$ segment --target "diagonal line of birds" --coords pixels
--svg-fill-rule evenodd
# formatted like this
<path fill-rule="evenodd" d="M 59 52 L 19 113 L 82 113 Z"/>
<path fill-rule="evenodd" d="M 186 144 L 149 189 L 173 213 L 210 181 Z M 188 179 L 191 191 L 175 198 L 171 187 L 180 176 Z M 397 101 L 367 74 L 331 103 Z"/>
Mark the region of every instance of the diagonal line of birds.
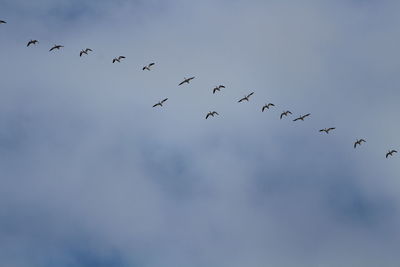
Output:
<path fill-rule="evenodd" d="M 251 96 L 253 96 L 255 92 L 252 92 L 245 95 L 236 102 L 241 103 L 250 102 Z M 182 81 L 177 86 L 188 85 L 197 77 L 193 76 L 188 78 L 184 77 Z M 302 121 L 311 116 L 311 112 L 294 118 L 292 122 Z M 275 108 L 275 104 L 271 103 L 266 103 L 261 108 L 261 112 L 267 111 L 273 108 Z M 217 111 L 210 111 L 205 114 L 205 119 L 213 118 L 220 115 Z M 368 141 L 362 138 L 356 140 L 353 144 L 353 148 L 355 149 Z M 84 48 L 79 53 L 79 57 L 88 56 L 90 52 L 94 51 L 90 48 Z M 223 85 L 218 85 L 211 89 L 212 94 L 221 93 L 221 89 L 227 88 Z M 160 101 L 152 105 L 153 108 L 164 107 L 168 98 L 165 98 Z M 155 62 L 152 62 L 142 67 L 142 71 L 151 71 L 156 64 Z M 328 134 L 332 131 L 336 130 L 336 127 L 329 127 L 327 128 L 322 128 L 317 132 Z M 54 44 L 49 50 L 49 52 L 55 52 L 65 47 L 60 44 Z M 398 151 L 394 149 L 390 149 L 385 153 L 385 158 L 393 157 Z M 111 63 L 121 63 L 121 61 L 126 59 L 126 57 L 122 55 L 113 58 Z M 291 111 L 287 110 L 281 113 L 279 117 L 281 120 L 289 116 L 293 115 Z M 35 46 L 39 44 L 39 41 L 35 39 L 32 39 L 27 42 L 26 47 Z M 0 20 L 0 25 L 8 23 L 4 20 Z"/>

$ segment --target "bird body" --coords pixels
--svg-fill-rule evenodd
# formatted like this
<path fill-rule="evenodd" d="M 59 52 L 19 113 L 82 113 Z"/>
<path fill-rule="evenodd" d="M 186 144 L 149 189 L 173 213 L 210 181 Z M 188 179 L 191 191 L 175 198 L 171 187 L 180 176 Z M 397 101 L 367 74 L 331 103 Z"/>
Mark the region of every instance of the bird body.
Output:
<path fill-rule="evenodd" d="M 386 158 L 388 158 L 388 156 L 393 156 L 393 153 L 397 153 L 397 151 L 395 150 L 389 150 L 386 154 Z"/>
<path fill-rule="evenodd" d="M 358 141 L 358 138 L 354 144 L 354 148 L 358 147 L 357 146 L 357 145 L 361 145 L 362 143 L 363 142 L 367 142 L 363 139 L 359 139 Z"/>
<path fill-rule="evenodd" d="M 288 116 L 288 114 L 293 114 L 289 111 L 285 111 L 281 113 L 280 118 L 281 120 L 283 116 Z"/>
<path fill-rule="evenodd" d="M 29 47 L 32 43 L 34 45 L 38 43 L 38 41 L 36 40 L 31 40 L 27 43 L 27 47 Z"/>
<path fill-rule="evenodd" d="M 306 114 L 295 119 L 292 121 L 296 121 L 300 120 L 304 121 L 305 118 L 311 115 L 309 112 L 308 114 Z"/>
<path fill-rule="evenodd" d="M 214 95 L 216 91 L 220 91 L 221 88 L 225 88 L 225 86 L 224 85 L 220 85 L 213 88 L 213 93 Z"/>
<path fill-rule="evenodd" d="M 168 98 L 166 98 L 161 101 L 153 105 L 153 107 L 160 106 L 162 107 L 164 102 L 168 100 Z"/>
<path fill-rule="evenodd" d="M 185 84 L 183 83 L 188 83 L 189 84 L 191 80 L 192 80 L 196 77 L 191 77 L 189 78 L 184 78 L 184 80 L 182 82 L 177 85 L 179 86 Z"/>
<path fill-rule="evenodd" d="M 239 103 L 245 101 L 249 101 L 250 96 L 251 96 L 255 93 L 253 92 L 251 93 L 246 96 L 246 95 L 237 102 Z"/>
<path fill-rule="evenodd" d="M 319 132 L 326 132 L 324 133 L 329 134 L 330 131 L 335 129 L 335 127 L 329 127 L 331 128 L 327 128 L 319 130 Z"/>
<path fill-rule="evenodd" d="M 55 45 L 48 51 L 52 51 L 56 49 L 58 50 L 63 47 L 65 46 L 59 45 Z"/>
<path fill-rule="evenodd" d="M 264 112 L 265 109 L 268 109 L 272 106 L 276 106 L 272 103 L 267 103 L 269 104 L 265 104 L 262 108 L 262 112 Z"/>
<path fill-rule="evenodd" d="M 220 115 L 215 111 L 210 112 L 212 111 L 208 112 L 205 118 L 206 119 L 208 119 L 209 115 L 210 116 L 214 117 L 214 115 Z"/>

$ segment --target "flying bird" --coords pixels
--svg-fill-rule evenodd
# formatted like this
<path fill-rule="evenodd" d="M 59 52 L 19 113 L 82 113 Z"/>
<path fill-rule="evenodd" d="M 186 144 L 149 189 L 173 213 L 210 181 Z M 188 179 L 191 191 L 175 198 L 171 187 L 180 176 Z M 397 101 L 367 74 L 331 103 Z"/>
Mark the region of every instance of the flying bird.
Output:
<path fill-rule="evenodd" d="M 0 24 L 6 24 L 7 22 L 3 20 L 0 20 Z"/>
<path fill-rule="evenodd" d="M 59 50 L 61 48 L 65 46 L 59 45 L 54 45 L 49 51 L 55 50 L 55 49 Z"/>
<path fill-rule="evenodd" d="M 359 146 L 363 143 L 361 142 L 367 142 L 363 139 L 359 139 L 358 141 L 358 138 L 354 144 L 354 148 L 356 148 L 358 144 Z"/>
<path fill-rule="evenodd" d="M 89 48 L 85 48 L 87 49 L 81 50 L 79 56 L 80 54 L 80 57 L 84 54 L 88 55 L 89 50 L 91 53 L 92 51 L 93 50 Z"/>
<path fill-rule="evenodd" d="M 272 103 L 267 103 L 269 104 L 265 104 L 262 108 L 262 112 L 264 112 L 265 109 L 268 109 L 272 106 L 276 106 Z"/>
<path fill-rule="evenodd" d="M 329 134 L 329 130 L 330 131 L 335 129 L 335 127 L 330 127 L 332 128 L 327 128 L 319 130 L 319 132 L 326 132 L 324 133 Z"/>
<path fill-rule="evenodd" d="M 168 100 L 168 98 L 166 98 L 161 101 L 153 105 L 153 107 L 159 106 L 162 107 L 164 102 Z"/>
<path fill-rule="evenodd" d="M 214 117 L 214 115 L 220 115 L 215 111 L 210 112 L 212 111 L 208 112 L 205 118 L 206 119 L 210 116 Z"/>
<path fill-rule="evenodd" d="M 27 43 L 27 47 L 28 47 L 32 44 L 35 45 L 39 42 L 36 40 L 31 40 Z"/>
<path fill-rule="evenodd" d="M 249 101 L 249 97 L 253 95 L 255 93 L 253 92 L 251 93 L 246 96 L 245 96 L 238 101 L 238 103 L 239 103 L 246 100 L 247 101 Z"/>
<path fill-rule="evenodd" d="M 178 86 L 183 85 L 181 84 L 188 83 L 189 84 L 191 80 L 192 80 L 196 77 L 191 77 L 189 78 L 184 78 L 184 79 L 181 83 L 180 82 Z"/>
<path fill-rule="evenodd" d="M 225 86 L 223 85 L 218 85 L 220 86 L 215 86 L 217 87 L 213 88 L 213 93 L 214 95 L 216 91 L 220 91 L 221 88 L 225 88 Z"/>
<path fill-rule="evenodd" d="M 280 116 L 280 118 L 281 120 L 283 116 L 288 116 L 288 114 L 293 114 L 289 111 L 284 111 L 286 112 L 282 112 Z"/>
<path fill-rule="evenodd" d="M 142 70 L 146 70 L 150 71 L 152 66 L 156 64 L 155 63 L 152 63 L 148 64 L 149 65 L 143 67 Z"/>
<path fill-rule="evenodd" d="M 120 56 L 118 57 L 113 59 L 112 63 L 119 62 L 119 64 L 121 59 L 125 59 L 125 56 Z"/>
<path fill-rule="evenodd" d="M 388 158 L 388 156 L 393 156 L 393 153 L 397 153 L 397 151 L 395 150 L 389 150 L 386 154 L 386 158 Z"/>
<path fill-rule="evenodd" d="M 295 119 L 292 121 L 302 120 L 303 122 L 305 118 L 311 115 L 309 112 L 308 114 L 306 114 Z"/>

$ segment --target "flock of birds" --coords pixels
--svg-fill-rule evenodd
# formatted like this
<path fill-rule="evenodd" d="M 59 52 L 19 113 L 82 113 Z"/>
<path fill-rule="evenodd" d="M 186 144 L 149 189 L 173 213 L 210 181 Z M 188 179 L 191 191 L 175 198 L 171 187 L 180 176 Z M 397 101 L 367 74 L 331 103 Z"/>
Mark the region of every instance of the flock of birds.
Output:
<path fill-rule="evenodd" d="M 196 77 L 192 77 L 188 78 L 184 78 L 178 85 L 179 86 L 190 83 Z M 252 92 L 237 101 L 239 103 L 246 101 L 249 102 L 251 96 L 255 93 Z M 295 118 L 293 121 L 303 121 L 312 114 L 308 113 Z M 223 85 L 218 85 L 212 89 L 212 94 L 219 92 L 226 87 Z M 367 141 L 364 139 L 357 139 L 354 143 L 353 147 L 356 148 Z M 272 103 L 264 104 L 261 110 L 262 112 L 276 106 Z M 87 48 L 80 51 L 79 56 L 87 55 L 94 50 Z M 210 111 L 206 114 L 205 119 L 219 115 L 217 111 Z M 320 129 L 319 132 L 329 134 L 329 132 L 335 130 L 335 127 L 330 127 L 328 128 Z M 153 109 L 158 106 L 162 108 L 164 103 L 169 99 L 166 98 L 153 105 Z M 143 72 L 145 70 L 150 71 L 155 64 L 156 63 L 152 62 L 142 68 Z M 292 111 L 286 110 L 280 114 L 280 119 L 287 116 L 292 115 Z M 127 58 L 124 56 L 120 56 L 113 58 L 112 63 L 121 62 L 121 60 Z M 50 48 L 49 52 L 55 50 L 59 50 L 65 46 L 55 44 L 54 46 Z M 385 157 L 387 158 L 397 152 L 397 150 L 392 149 L 387 152 Z M 36 45 L 40 42 L 37 40 L 33 40 L 31 39 L 26 46 Z M 0 24 L 6 24 L 7 22 L 3 20 L 0 20 Z"/>

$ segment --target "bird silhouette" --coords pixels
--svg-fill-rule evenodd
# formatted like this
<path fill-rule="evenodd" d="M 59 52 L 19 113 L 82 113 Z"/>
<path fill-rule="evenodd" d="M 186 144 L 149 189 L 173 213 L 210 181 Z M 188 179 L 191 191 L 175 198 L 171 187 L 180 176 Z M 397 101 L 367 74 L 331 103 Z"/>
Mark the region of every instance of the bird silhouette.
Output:
<path fill-rule="evenodd" d="M 305 118 L 311 115 L 309 112 L 308 114 L 302 115 L 304 116 L 299 116 L 299 117 L 293 120 L 294 121 L 296 121 L 300 120 L 304 121 Z"/>
<path fill-rule="evenodd" d="M 225 86 L 224 85 L 220 85 L 213 88 L 213 93 L 214 95 L 216 91 L 220 91 L 221 88 L 225 88 Z"/>
<path fill-rule="evenodd" d="M 280 118 L 281 120 L 283 116 L 288 116 L 288 114 L 293 114 L 289 111 L 285 111 L 281 113 Z"/>
<path fill-rule="evenodd" d="M 153 105 L 153 107 L 159 106 L 162 107 L 164 102 L 168 100 L 168 98 L 166 98 L 161 101 Z"/>
<path fill-rule="evenodd" d="M 397 151 L 395 150 L 389 150 L 386 154 L 386 158 L 388 158 L 388 156 L 393 156 L 393 153 L 397 153 Z"/>
<path fill-rule="evenodd" d="M 0 24 L 6 24 L 7 22 L 3 20 L 0 20 Z"/>
<path fill-rule="evenodd" d="M 123 56 L 119 56 L 119 57 L 113 59 L 112 63 L 119 62 L 119 64 L 121 59 L 125 59 L 127 57 Z"/>
<path fill-rule="evenodd" d="M 192 80 L 196 77 L 191 77 L 189 78 L 184 78 L 184 80 L 180 83 L 177 85 L 179 86 L 185 83 L 189 84 L 191 80 Z"/>
<path fill-rule="evenodd" d="M 360 139 L 358 140 L 357 138 L 356 142 L 355 142 L 353 147 L 356 148 L 358 144 L 360 146 L 362 143 L 363 141 L 365 144 L 366 140 L 362 139 Z"/>
<path fill-rule="evenodd" d="M 38 43 L 38 41 L 36 40 L 31 40 L 27 43 L 27 47 L 29 47 L 32 43 L 34 45 Z"/>
<path fill-rule="evenodd" d="M 65 46 L 59 45 L 55 45 L 48 51 L 52 51 L 56 49 L 58 50 L 63 47 Z"/>
<path fill-rule="evenodd" d="M 214 117 L 214 115 L 220 115 L 215 111 L 210 112 L 212 111 L 208 112 L 205 118 L 206 119 L 208 119 L 209 115 L 210 116 Z"/>
<path fill-rule="evenodd" d="M 272 106 L 276 106 L 272 103 L 267 103 L 269 104 L 265 104 L 262 108 L 262 112 L 264 112 L 265 109 L 268 109 Z"/>
<path fill-rule="evenodd" d="M 92 51 L 92 49 L 88 48 L 85 49 L 80 51 L 80 57 L 84 54 L 88 55 L 89 50 L 91 53 Z"/>
<path fill-rule="evenodd" d="M 246 96 L 246 95 L 238 101 L 238 103 L 242 102 L 246 100 L 247 101 L 249 101 L 250 96 L 251 96 L 255 93 L 253 92 L 251 93 Z"/>
<path fill-rule="evenodd" d="M 330 127 L 332 128 L 327 128 L 319 130 L 319 132 L 326 132 L 324 133 L 329 134 L 330 131 L 335 129 L 335 127 Z"/>
<path fill-rule="evenodd" d="M 152 63 L 148 64 L 149 65 L 143 67 L 142 70 L 146 70 L 150 71 L 152 66 L 156 64 L 155 63 Z"/>

